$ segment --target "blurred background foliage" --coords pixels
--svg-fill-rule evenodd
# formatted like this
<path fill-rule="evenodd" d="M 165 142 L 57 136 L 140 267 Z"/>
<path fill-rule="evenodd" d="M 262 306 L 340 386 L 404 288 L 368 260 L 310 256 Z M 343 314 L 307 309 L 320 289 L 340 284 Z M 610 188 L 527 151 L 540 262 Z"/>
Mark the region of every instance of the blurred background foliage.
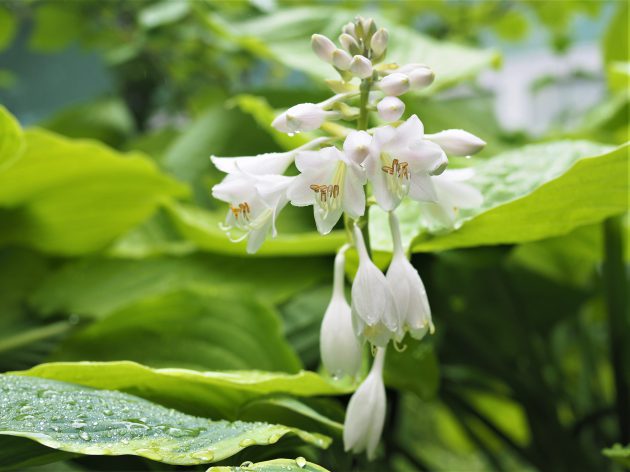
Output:
<path fill-rule="evenodd" d="M 0 101 L 9 110 L 1 115 L 0 164 L 0 370 L 22 370 L 47 361 L 136 361 L 152 367 L 183 367 L 203 370 L 250 369 L 291 372 L 318 369 L 319 324 L 330 295 L 332 255 L 345 236 L 340 232 L 323 238 L 314 233 L 310 212 L 287 208 L 280 221 L 280 238 L 266 243 L 258 257 L 244 257 L 243 245 L 231 245 L 217 227 L 225 208 L 209 196 L 209 188 L 222 177 L 208 161 L 208 155 L 248 155 L 293 148 L 310 137 L 281 135 L 268 126 L 276 109 L 325 98 L 327 70 L 310 51 L 309 36 L 317 31 L 335 37 L 340 26 L 359 13 L 372 16 L 392 32 L 390 60 L 425 62 L 437 70 L 437 82 L 425 92 L 407 99 L 408 111 L 418 113 L 429 132 L 450 128 L 467 129 L 489 142 L 479 161 L 533 144 L 518 157 L 516 170 L 505 166 L 489 175 L 504 179 L 505 195 L 492 195 L 488 209 L 527 194 L 554 176 L 520 182 L 510 180 L 521 164 L 539 175 L 566 157 L 564 173 L 580 158 L 609 154 L 612 146 L 575 144 L 577 139 L 618 146 L 628 140 L 628 3 L 624 1 L 521 1 L 511 0 L 370 2 L 245 1 L 1 0 L 0 5 Z M 564 224 L 556 219 L 568 186 L 548 194 L 549 212 L 527 213 L 527 201 L 509 209 L 491 235 L 471 229 L 454 238 L 422 238 L 414 208 L 403 222 L 416 253 L 412 259 L 426 283 L 438 332 L 433 338 L 390 354 L 387 369 L 389 407 L 382 454 L 374 464 L 342 453 L 338 426 L 347 397 L 307 400 L 297 407 L 283 400 L 262 398 L 236 416 L 245 419 L 270 419 L 322 431 L 336 439 L 330 450 L 291 449 L 332 470 L 458 470 L 620 470 L 629 450 L 603 448 L 630 442 L 627 284 L 625 258 L 626 222 L 608 218 L 620 212 L 605 192 L 607 188 L 627 184 L 627 147 L 617 151 L 617 167 L 589 167 L 577 176 L 567 206 L 605 194 L 598 210 Z M 41 468 L 51 470 L 163 470 L 138 458 L 84 458 Z M 378 246 L 379 228 L 374 228 L 375 243 L 386 263 L 386 242 Z M 551 149 L 544 143 L 569 139 Z M 591 173 L 598 182 L 582 184 Z M 328 424 L 312 419 L 325 414 Z"/>

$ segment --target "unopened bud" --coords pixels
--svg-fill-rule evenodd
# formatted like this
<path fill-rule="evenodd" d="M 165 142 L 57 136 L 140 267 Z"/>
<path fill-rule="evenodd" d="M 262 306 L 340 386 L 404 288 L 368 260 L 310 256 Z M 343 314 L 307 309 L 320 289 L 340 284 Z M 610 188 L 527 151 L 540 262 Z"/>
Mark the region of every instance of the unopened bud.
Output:
<path fill-rule="evenodd" d="M 417 68 L 408 73 L 409 78 L 411 87 L 415 89 L 418 89 L 426 87 L 431 84 L 434 80 L 435 76 L 433 70 L 427 67 Z"/>
<path fill-rule="evenodd" d="M 328 63 L 332 63 L 332 57 L 334 52 L 337 48 L 333 42 L 327 37 L 319 34 L 313 34 L 311 40 L 311 44 L 313 50 L 320 59 Z"/>
<path fill-rule="evenodd" d="M 435 134 L 426 134 L 425 138 L 438 145 L 448 154 L 454 156 L 465 156 L 477 153 L 484 148 L 486 144 L 483 140 L 472 134 L 466 131 L 458 129 L 445 130 Z"/>
<path fill-rule="evenodd" d="M 372 74 L 373 70 L 371 61 L 365 57 L 360 55 L 355 55 L 352 60 L 350 67 L 350 71 L 356 76 L 362 79 L 369 78 Z"/>
<path fill-rule="evenodd" d="M 395 72 L 384 77 L 376 84 L 385 95 L 394 96 L 398 96 L 403 94 L 409 90 L 410 86 L 410 81 L 408 76 L 401 73 Z"/>
<path fill-rule="evenodd" d="M 304 103 L 293 106 L 280 115 L 272 122 L 272 126 L 281 132 L 290 133 L 294 133 L 318 129 L 332 112 L 327 112 L 323 110 L 315 104 L 311 103 Z"/>
<path fill-rule="evenodd" d="M 405 104 L 398 98 L 393 96 L 387 96 L 380 101 L 377 105 L 377 109 L 379 117 L 384 120 L 389 122 L 396 121 L 401 117 L 403 113 L 405 108 Z"/>
<path fill-rule="evenodd" d="M 355 55 L 360 53 L 360 49 L 359 45 L 353 36 L 348 34 L 344 33 L 340 35 L 339 40 L 343 48 L 351 54 Z"/>
<path fill-rule="evenodd" d="M 344 33 L 356 38 L 356 34 L 355 27 L 354 23 L 350 22 L 343 26 L 342 31 Z"/>
<path fill-rule="evenodd" d="M 371 38 L 377 30 L 375 22 L 372 18 L 362 19 L 362 26 L 364 39 L 367 44 L 369 44 Z"/>
<path fill-rule="evenodd" d="M 336 49 L 332 55 L 332 62 L 334 66 L 341 70 L 348 70 L 352 61 L 352 56 L 344 50 L 340 49 Z"/>
<path fill-rule="evenodd" d="M 372 37 L 370 42 L 370 46 L 372 50 L 374 56 L 378 57 L 382 55 L 386 51 L 388 42 L 388 32 L 384 28 L 380 28 Z"/>

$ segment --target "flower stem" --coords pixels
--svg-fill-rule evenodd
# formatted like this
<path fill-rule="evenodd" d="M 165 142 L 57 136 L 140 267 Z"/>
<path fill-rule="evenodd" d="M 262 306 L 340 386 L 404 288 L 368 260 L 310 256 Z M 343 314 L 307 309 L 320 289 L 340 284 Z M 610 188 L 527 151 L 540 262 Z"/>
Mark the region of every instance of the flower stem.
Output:
<path fill-rule="evenodd" d="M 368 126 L 369 111 L 368 108 L 369 93 L 372 85 L 372 78 L 368 78 L 361 81 L 360 90 L 360 100 L 359 104 L 360 112 L 357 124 L 357 130 L 367 130 Z M 371 250 L 369 230 L 369 209 L 368 200 L 369 196 L 366 191 L 366 198 L 365 213 L 360 220 L 360 226 L 368 253 L 371 255 Z"/>

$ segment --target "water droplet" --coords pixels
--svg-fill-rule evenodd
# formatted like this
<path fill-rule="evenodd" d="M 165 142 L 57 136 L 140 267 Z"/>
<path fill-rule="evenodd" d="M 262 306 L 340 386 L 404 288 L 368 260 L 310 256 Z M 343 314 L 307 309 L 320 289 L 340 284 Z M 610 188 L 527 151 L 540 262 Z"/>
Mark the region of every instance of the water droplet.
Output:
<path fill-rule="evenodd" d="M 85 431 L 81 431 L 79 434 L 79 437 L 84 440 L 87 441 L 89 441 L 91 439 L 90 435 L 86 432 Z"/>
<path fill-rule="evenodd" d="M 247 439 L 244 439 L 239 442 L 239 446 L 245 448 L 243 447 L 248 447 L 256 444 L 256 442 L 255 440 L 250 438 L 245 438 Z"/>
<path fill-rule="evenodd" d="M 213 460 L 214 456 L 213 452 L 208 451 L 204 451 L 202 452 L 198 452 L 191 454 L 192 457 L 201 461 L 208 462 Z"/>
<path fill-rule="evenodd" d="M 136 451 L 138 454 L 149 459 L 157 461 L 160 461 L 164 458 L 156 451 L 151 449 L 145 448 L 141 448 Z"/>
<path fill-rule="evenodd" d="M 105 409 L 104 411 L 103 409 L 103 414 L 106 416 L 111 416 L 113 415 L 113 411 L 109 409 Z"/>
<path fill-rule="evenodd" d="M 77 421 L 73 421 L 75 422 L 71 423 L 71 427 L 78 429 L 84 428 L 87 424 L 83 422 Z"/>
<path fill-rule="evenodd" d="M 296 464 L 301 468 L 303 468 L 305 467 L 307 462 L 305 458 L 300 456 L 295 459 Z"/>

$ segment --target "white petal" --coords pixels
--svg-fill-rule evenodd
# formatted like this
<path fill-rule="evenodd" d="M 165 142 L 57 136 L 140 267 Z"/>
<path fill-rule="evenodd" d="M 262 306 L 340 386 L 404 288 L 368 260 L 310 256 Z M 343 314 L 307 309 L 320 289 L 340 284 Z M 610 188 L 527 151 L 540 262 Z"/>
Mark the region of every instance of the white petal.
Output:
<path fill-rule="evenodd" d="M 447 193 L 449 202 L 453 207 L 460 208 L 478 208 L 483 202 L 483 196 L 479 190 L 468 184 L 460 182 L 439 182 L 441 193 Z"/>
<path fill-rule="evenodd" d="M 402 198 L 402 197 L 391 192 L 388 186 L 387 181 L 388 176 L 379 168 L 369 176 L 372 183 L 374 196 L 378 204 L 383 210 L 388 211 L 394 210 L 399 204 Z"/>
<path fill-rule="evenodd" d="M 396 128 L 396 140 L 403 146 L 411 146 L 421 142 L 424 134 L 424 127 L 417 115 L 412 115 L 402 124 Z"/>
<path fill-rule="evenodd" d="M 486 144 L 483 140 L 468 132 L 460 129 L 449 129 L 438 133 L 426 136 L 426 138 L 434 142 L 444 149 L 447 154 L 455 156 L 464 156 L 473 154 L 478 152 L 484 148 Z"/>
<path fill-rule="evenodd" d="M 323 211 L 318 205 L 314 205 L 314 216 L 316 224 L 317 230 L 323 235 L 330 233 L 339 220 L 343 212 L 343 209 L 341 205 L 339 205 L 335 208 L 329 211 Z"/>
<path fill-rule="evenodd" d="M 341 297 L 337 296 L 333 297 L 326 311 L 322 322 L 320 338 L 320 349 L 322 361 L 328 372 L 332 375 L 338 377 L 346 375 L 354 377 L 360 369 L 362 360 L 362 352 L 361 345 L 353 331 L 350 307 L 341 293 Z"/>
<path fill-rule="evenodd" d="M 379 117 L 385 121 L 391 122 L 399 120 L 404 112 L 405 108 L 405 104 L 401 100 L 396 97 L 390 96 L 386 96 L 377 104 L 377 108 Z"/>
<path fill-rule="evenodd" d="M 365 192 L 364 194 L 365 172 L 361 169 L 355 169 L 352 167 L 348 167 L 343 190 L 342 201 L 343 209 L 350 217 L 355 219 L 363 215 L 365 211 Z"/>
<path fill-rule="evenodd" d="M 354 131 L 349 133 L 344 142 L 343 147 L 344 153 L 347 159 L 357 164 L 361 164 L 364 161 L 368 154 L 372 138 L 366 131 Z"/>
<path fill-rule="evenodd" d="M 428 174 L 432 174 L 441 168 L 443 168 L 448 164 L 448 160 L 443 150 L 437 144 L 424 140 L 413 144 L 413 146 L 399 152 L 400 159 L 408 162 L 412 173 L 416 172 L 420 172 Z"/>
<path fill-rule="evenodd" d="M 284 153 L 270 153 L 253 156 L 233 157 L 235 158 L 211 156 L 211 159 L 216 168 L 225 173 L 232 173 L 241 171 L 253 174 L 282 174 L 293 162 L 296 154 L 292 152 L 286 152 Z"/>
<path fill-rule="evenodd" d="M 412 174 L 410 181 L 409 195 L 412 199 L 423 202 L 436 202 L 438 198 L 436 191 L 430 176 L 423 174 Z"/>

